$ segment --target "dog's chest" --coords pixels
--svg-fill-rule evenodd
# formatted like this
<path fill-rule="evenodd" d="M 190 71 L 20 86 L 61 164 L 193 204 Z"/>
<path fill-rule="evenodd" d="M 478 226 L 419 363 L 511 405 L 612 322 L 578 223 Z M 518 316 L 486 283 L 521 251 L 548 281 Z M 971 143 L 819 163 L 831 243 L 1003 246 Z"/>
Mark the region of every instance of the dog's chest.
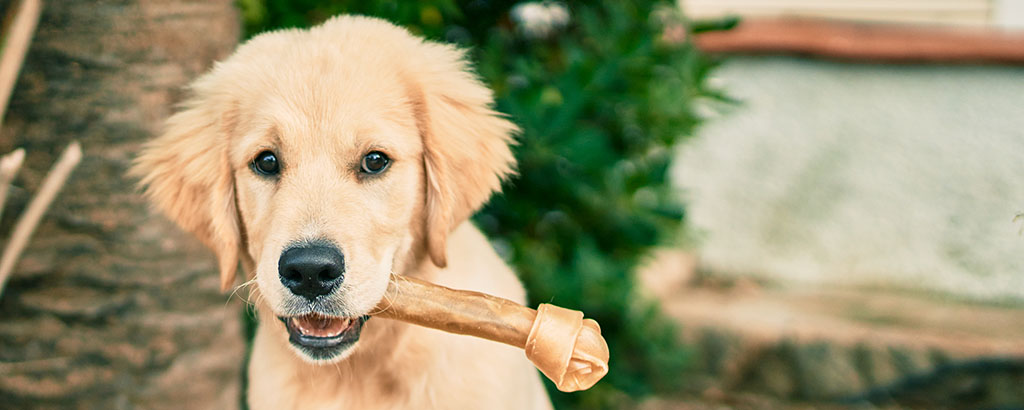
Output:
<path fill-rule="evenodd" d="M 464 336 L 454 335 L 417 327 L 410 327 L 393 348 L 388 356 L 363 355 L 336 364 L 312 367 L 304 364 L 269 363 L 276 356 L 272 347 L 262 348 L 260 343 L 255 344 L 250 371 L 250 407 L 254 409 L 422 409 L 516 409 L 551 408 L 536 371 L 518 350 L 504 345 Z M 276 367 L 273 375 L 263 373 Z"/>

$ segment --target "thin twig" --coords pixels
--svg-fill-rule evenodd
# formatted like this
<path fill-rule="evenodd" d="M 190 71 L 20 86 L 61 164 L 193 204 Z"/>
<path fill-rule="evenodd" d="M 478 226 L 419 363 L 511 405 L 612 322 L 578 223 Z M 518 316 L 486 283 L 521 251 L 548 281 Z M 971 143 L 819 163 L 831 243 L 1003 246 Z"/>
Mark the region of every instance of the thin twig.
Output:
<path fill-rule="evenodd" d="M 82 153 L 80 144 L 75 140 L 65 150 L 44 180 L 42 185 L 37 194 L 33 197 L 26 210 L 19 218 L 0 258 L 0 295 L 2 295 L 4 285 L 22 252 L 27 244 L 39 222 L 51 203 L 65 183 L 71 172 L 81 160 Z"/>
<path fill-rule="evenodd" d="M 19 72 L 22 66 L 41 13 L 41 0 L 21 0 L 18 4 L 11 23 L 7 26 L 2 34 L 2 54 L 0 54 L 0 122 L 4 115 Z"/>
<path fill-rule="evenodd" d="M 18 149 L 0 158 L 0 215 L 2 215 L 8 191 L 13 180 L 17 174 L 23 162 L 25 153 L 23 149 Z"/>

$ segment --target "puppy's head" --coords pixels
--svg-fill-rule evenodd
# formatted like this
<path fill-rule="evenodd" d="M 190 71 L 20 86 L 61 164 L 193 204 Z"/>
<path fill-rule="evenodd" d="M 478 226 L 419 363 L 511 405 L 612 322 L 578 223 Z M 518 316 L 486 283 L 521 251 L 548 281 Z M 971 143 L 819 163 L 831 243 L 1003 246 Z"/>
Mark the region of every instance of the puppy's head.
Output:
<path fill-rule="evenodd" d="M 222 288 L 233 286 L 239 259 L 254 278 L 259 308 L 268 310 L 284 323 L 274 324 L 304 358 L 315 361 L 337 359 L 352 351 L 367 313 L 380 301 L 391 275 L 427 258 L 442 268 L 446 263 L 445 237 L 481 205 L 512 170 L 513 159 L 508 146 L 516 127 L 491 110 L 492 94 L 469 71 L 462 52 L 450 46 L 423 41 L 384 21 L 359 17 L 341 17 L 309 30 L 267 33 L 251 40 L 191 86 L 192 96 L 168 122 L 166 133 L 147 144 L 134 165 L 149 199 L 180 226 L 196 235 L 218 255 Z"/>

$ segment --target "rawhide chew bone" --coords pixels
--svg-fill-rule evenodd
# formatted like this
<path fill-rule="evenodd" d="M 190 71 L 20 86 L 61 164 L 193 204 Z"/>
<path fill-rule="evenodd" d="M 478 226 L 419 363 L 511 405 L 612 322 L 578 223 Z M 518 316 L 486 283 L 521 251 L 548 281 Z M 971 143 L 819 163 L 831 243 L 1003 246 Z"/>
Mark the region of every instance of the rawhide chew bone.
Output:
<path fill-rule="evenodd" d="M 447 332 L 473 336 L 511 345 L 525 350 L 527 358 L 562 391 L 571 392 L 590 388 L 608 372 L 609 350 L 597 323 L 590 319 L 584 319 L 582 312 L 571 310 L 548 304 L 542 304 L 534 310 L 509 300 L 477 292 L 452 289 L 413 278 L 393 275 L 384 297 L 375 310 L 374 316 L 398 320 Z"/>

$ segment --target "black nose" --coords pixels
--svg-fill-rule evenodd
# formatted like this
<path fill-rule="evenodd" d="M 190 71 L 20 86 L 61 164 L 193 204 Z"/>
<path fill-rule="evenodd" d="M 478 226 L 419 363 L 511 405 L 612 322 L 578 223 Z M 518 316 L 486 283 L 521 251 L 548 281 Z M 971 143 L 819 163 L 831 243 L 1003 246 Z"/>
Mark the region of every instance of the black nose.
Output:
<path fill-rule="evenodd" d="M 293 247 L 283 252 L 279 260 L 279 274 L 282 284 L 295 294 L 312 300 L 319 296 L 328 294 L 343 281 L 344 269 L 344 258 L 340 251 L 332 246 L 313 245 L 315 246 Z"/>

